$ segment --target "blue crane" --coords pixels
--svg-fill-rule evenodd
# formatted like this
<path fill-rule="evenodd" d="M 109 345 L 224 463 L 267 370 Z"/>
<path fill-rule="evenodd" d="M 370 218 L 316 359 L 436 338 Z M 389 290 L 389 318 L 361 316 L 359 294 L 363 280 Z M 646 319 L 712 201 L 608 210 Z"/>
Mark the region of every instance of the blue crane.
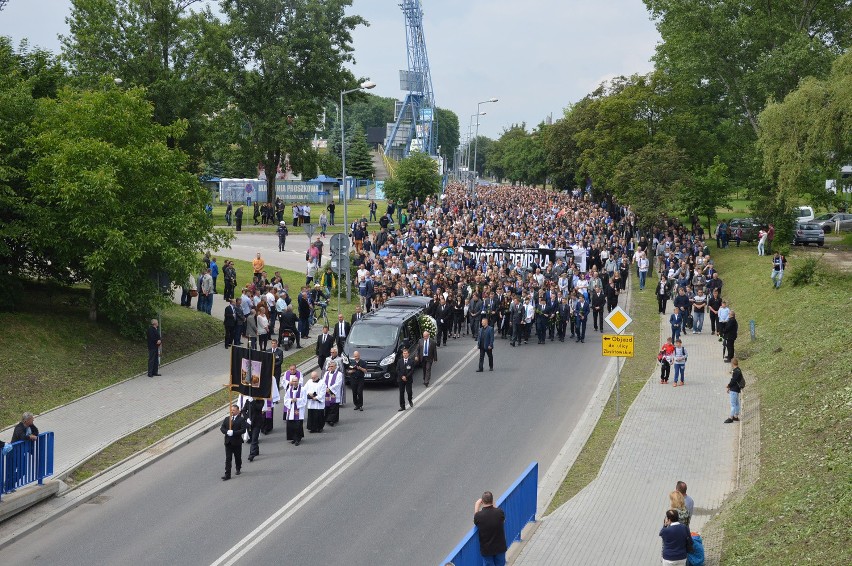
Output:
<path fill-rule="evenodd" d="M 395 122 L 387 125 L 385 144 L 385 155 L 396 160 L 404 158 L 412 151 L 421 151 L 433 156 L 437 155 L 437 122 L 434 95 L 423 27 L 423 13 L 420 0 L 404 0 L 399 5 L 405 17 L 408 70 L 400 70 L 400 89 L 406 92 L 404 99 L 395 103 Z"/>

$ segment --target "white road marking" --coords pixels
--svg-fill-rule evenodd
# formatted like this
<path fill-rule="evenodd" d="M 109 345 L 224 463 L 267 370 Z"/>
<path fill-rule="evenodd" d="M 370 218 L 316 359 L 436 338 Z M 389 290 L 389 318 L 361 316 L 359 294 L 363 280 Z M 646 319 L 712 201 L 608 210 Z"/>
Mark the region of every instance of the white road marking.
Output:
<path fill-rule="evenodd" d="M 210 566 L 230 566 L 235 564 L 244 556 L 292 516 L 345 471 L 357 462 L 374 446 L 412 414 L 413 410 L 395 413 L 390 419 L 293 498 L 214 562 Z M 475 347 L 467 353 L 435 383 L 435 385 L 417 396 L 418 406 L 429 399 L 433 395 L 445 384 L 458 375 L 463 367 L 477 355 L 478 351 Z"/>

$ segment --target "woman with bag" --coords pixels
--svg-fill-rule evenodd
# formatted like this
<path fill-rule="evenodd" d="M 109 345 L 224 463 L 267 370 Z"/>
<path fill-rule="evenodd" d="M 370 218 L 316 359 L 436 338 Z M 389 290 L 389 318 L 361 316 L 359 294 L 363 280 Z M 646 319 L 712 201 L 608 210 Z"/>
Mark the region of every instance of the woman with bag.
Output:
<path fill-rule="evenodd" d="M 262 351 L 266 351 L 269 338 L 269 321 L 266 308 L 263 304 L 258 307 L 258 313 L 256 318 L 256 322 L 259 341 L 259 349 Z"/>

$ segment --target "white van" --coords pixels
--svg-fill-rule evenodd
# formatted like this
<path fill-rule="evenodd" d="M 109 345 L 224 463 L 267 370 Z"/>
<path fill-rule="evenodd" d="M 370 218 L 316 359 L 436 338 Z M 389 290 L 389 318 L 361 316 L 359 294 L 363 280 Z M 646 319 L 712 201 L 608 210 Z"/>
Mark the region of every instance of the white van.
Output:
<path fill-rule="evenodd" d="M 793 212 L 796 217 L 796 222 L 809 222 L 814 220 L 815 216 L 813 208 L 810 206 L 801 206 L 797 207 L 794 207 Z"/>

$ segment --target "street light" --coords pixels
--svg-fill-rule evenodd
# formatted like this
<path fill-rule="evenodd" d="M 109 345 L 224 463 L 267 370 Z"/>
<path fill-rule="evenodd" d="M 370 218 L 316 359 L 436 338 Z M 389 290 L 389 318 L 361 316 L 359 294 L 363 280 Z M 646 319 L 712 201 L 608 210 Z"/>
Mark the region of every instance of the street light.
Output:
<path fill-rule="evenodd" d="M 472 138 L 473 126 L 473 118 L 476 117 L 476 126 L 478 131 L 479 120 L 479 116 L 486 115 L 486 112 L 477 112 L 476 114 L 472 114 L 470 118 L 469 124 L 468 135 L 468 142 L 466 150 L 467 153 L 466 160 L 468 171 L 469 174 L 470 170 L 470 159 L 471 155 L 469 151 L 469 142 Z"/>
<path fill-rule="evenodd" d="M 474 174 L 477 175 L 476 169 L 477 165 L 476 165 L 478 145 L 478 132 L 479 120 L 477 120 L 476 136 L 474 140 L 474 163 L 473 161 L 474 169 Z M 490 99 L 478 103 L 477 108 L 478 113 L 481 105 L 487 103 L 493 103 L 499 100 L 496 98 L 490 98 Z"/>
<path fill-rule="evenodd" d="M 376 84 L 368 80 L 360 84 L 358 88 L 340 91 L 340 115 L 341 137 L 342 176 L 344 213 L 344 234 L 346 234 L 348 229 L 348 199 L 346 183 L 346 159 L 344 115 L 344 95 L 361 90 L 373 89 Z M 347 302 L 351 301 L 351 292 L 350 269 L 346 268 L 346 277 Z"/>

